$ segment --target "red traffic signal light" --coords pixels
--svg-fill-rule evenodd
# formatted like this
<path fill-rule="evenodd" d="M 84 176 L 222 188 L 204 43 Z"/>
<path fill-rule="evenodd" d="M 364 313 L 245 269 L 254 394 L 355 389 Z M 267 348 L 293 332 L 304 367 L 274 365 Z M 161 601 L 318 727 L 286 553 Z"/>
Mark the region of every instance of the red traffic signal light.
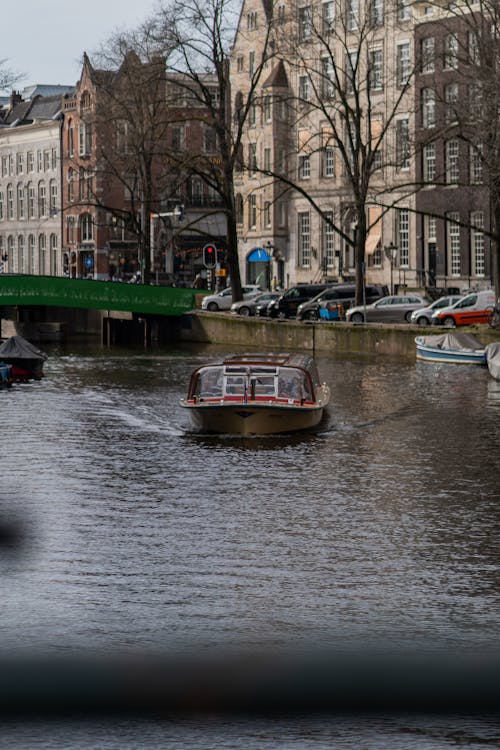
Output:
<path fill-rule="evenodd" d="M 203 262 L 204 266 L 208 269 L 214 269 L 217 264 L 217 249 L 215 245 L 209 243 L 204 246 L 203 251 Z"/>

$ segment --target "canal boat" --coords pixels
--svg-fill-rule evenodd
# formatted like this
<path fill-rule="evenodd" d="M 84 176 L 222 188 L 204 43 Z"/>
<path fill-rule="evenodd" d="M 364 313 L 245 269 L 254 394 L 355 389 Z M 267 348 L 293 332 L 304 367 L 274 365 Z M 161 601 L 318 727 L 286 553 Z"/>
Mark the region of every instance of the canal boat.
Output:
<path fill-rule="evenodd" d="M 449 363 L 486 365 L 486 353 L 485 348 L 473 334 L 465 333 L 448 332 L 443 334 L 415 337 L 417 359 L 434 362 L 445 362 Z"/>
<path fill-rule="evenodd" d="M 186 398 L 181 401 L 181 406 L 187 409 L 194 427 L 201 431 L 247 436 L 286 433 L 313 428 L 319 424 L 330 398 L 330 390 L 327 384 L 320 382 L 316 364 L 313 358 L 307 355 L 295 354 L 252 353 L 233 356 L 220 362 L 204 365 L 194 370 L 191 376 Z"/>
<path fill-rule="evenodd" d="M 489 344 L 486 348 L 486 359 L 488 368 L 491 376 L 497 380 L 500 380 L 500 342 L 496 342 Z"/>
<path fill-rule="evenodd" d="M 0 361 L 12 366 L 12 382 L 26 382 L 30 380 L 40 380 L 43 376 L 43 365 L 48 356 L 43 352 L 21 336 L 15 335 L 4 341 L 0 346 Z"/>

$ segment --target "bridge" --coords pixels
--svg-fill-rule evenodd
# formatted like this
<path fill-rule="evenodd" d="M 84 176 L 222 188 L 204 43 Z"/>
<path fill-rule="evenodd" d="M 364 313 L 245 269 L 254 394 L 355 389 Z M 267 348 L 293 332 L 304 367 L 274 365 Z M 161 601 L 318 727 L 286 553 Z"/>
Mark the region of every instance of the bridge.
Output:
<path fill-rule="evenodd" d="M 42 306 L 120 311 L 165 316 L 179 316 L 195 307 L 195 290 L 186 289 L 102 281 L 72 279 L 56 277 L 14 274 L 0 274 L 0 307 L 17 306 Z"/>

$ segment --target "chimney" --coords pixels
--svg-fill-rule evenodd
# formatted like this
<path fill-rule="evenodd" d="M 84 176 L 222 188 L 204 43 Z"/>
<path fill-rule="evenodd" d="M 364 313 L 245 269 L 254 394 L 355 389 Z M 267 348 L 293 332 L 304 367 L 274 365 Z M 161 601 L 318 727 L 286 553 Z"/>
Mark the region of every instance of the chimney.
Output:
<path fill-rule="evenodd" d="M 14 106 L 22 101 L 22 97 L 18 91 L 12 91 L 11 95 L 10 96 L 10 108 L 12 109 Z"/>

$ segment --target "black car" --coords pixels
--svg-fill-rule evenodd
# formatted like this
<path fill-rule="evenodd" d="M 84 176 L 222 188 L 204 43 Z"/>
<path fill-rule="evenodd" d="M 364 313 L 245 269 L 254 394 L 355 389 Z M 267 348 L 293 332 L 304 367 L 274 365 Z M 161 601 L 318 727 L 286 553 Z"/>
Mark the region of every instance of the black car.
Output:
<path fill-rule="evenodd" d="M 303 303 L 298 307 L 296 319 L 303 320 L 318 320 L 320 316 L 319 310 L 321 306 L 325 306 L 326 303 L 336 303 L 342 306 L 344 311 L 355 304 L 355 284 L 349 283 L 331 285 L 310 300 Z M 366 304 L 370 304 L 385 296 L 389 293 L 388 287 L 384 285 L 378 285 L 369 284 L 365 285 Z"/>
<path fill-rule="evenodd" d="M 286 291 L 276 300 L 269 304 L 267 311 L 268 316 L 272 318 L 284 318 L 295 317 L 298 309 L 300 305 L 316 296 L 331 285 L 324 283 L 322 284 L 300 284 L 292 287 Z"/>

